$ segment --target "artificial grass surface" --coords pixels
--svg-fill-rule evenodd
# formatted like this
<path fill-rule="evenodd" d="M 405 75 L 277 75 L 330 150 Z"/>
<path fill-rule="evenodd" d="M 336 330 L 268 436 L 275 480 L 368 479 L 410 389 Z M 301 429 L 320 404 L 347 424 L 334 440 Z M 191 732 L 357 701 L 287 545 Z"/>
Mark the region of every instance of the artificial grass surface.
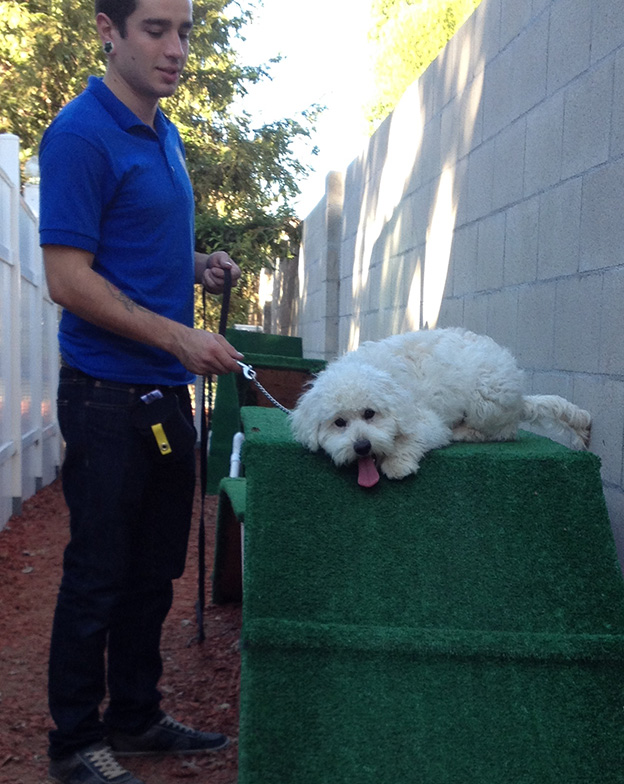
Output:
<path fill-rule="evenodd" d="M 308 453 L 292 441 L 284 413 L 270 409 L 248 408 L 241 410 L 245 433 L 245 552 L 239 784 L 412 784 L 622 784 L 624 589 L 605 508 L 597 458 L 525 433 L 514 443 L 454 446 L 428 454 L 418 474 L 396 483 L 383 479 L 371 491 L 358 487 L 355 469 L 336 469 L 325 455 Z"/>

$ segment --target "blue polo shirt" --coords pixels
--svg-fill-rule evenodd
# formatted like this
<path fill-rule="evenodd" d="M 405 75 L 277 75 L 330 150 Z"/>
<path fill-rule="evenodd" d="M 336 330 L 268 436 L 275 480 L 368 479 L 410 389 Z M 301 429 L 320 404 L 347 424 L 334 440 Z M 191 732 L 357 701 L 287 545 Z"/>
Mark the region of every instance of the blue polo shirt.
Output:
<path fill-rule="evenodd" d="M 40 243 L 75 247 L 94 253 L 93 269 L 120 289 L 136 303 L 166 317 L 191 327 L 193 323 L 194 257 L 194 210 L 193 195 L 185 164 L 184 149 L 176 127 L 158 109 L 155 121 L 155 131 L 137 118 L 98 78 L 90 77 L 86 90 L 62 109 L 45 133 L 40 146 Z M 125 382 L 174 385 L 187 383 L 194 378 L 171 353 L 114 334 L 63 310 L 59 331 L 60 352 L 67 363 L 94 377 Z"/>

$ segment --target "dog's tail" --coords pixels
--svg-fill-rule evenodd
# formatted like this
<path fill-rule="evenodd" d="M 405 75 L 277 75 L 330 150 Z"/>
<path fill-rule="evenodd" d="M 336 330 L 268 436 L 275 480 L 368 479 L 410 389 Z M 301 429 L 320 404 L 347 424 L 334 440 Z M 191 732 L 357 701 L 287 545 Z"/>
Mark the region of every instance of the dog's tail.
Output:
<path fill-rule="evenodd" d="M 579 448 L 587 448 L 589 444 L 591 425 L 591 415 L 587 411 L 580 408 L 561 397 L 554 395 L 523 396 L 523 421 L 533 424 L 538 424 L 557 431 L 560 433 L 571 432 L 574 438 L 575 445 Z"/>

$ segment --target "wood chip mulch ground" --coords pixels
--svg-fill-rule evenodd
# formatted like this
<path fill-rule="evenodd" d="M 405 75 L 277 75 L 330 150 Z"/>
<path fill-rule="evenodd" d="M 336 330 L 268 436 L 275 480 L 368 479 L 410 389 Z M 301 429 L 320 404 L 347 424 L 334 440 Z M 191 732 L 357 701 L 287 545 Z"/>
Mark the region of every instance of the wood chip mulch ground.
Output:
<path fill-rule="evenodd" d="M 68 538 L 68 514 L 63 497 L 60 482 L 56 481 L 24 503 L 22 514 L 12 517 L 0 533 L 0 784 L 43 784 L 47 782 L 47 734 L 52 725 L 47 710 L 46 681 L 47 659 L 52 617 L 61 573 L 62 554 Z M 217 497 L 209 495 L 206 500 L 206 532 L 207 604 L 205 618 L 206 639 L 201 645 L 196 642 L 195 604 L 197 597 L 197 526 L 199 518 L 199 497 L 196 493 L 196 511 L 186 572 L 176 583 L 174 603 L 164 628 L 162 648 L 164 672 L 160 687 L 164 696 L 163 709 L 180 721 L 198 728 L 226 732 L 232 741 L 229 748 L 213 755 L 124 761 L 123 765 L 148 784 L 167 784 L 187 780 L 205 784 L 235 784 L 237 777 L 238 702 L 240 667 L 239 643 L 241 616 L 241 606 L 215 606 L 210 603 L 210 574 L 212 566 Z"/>

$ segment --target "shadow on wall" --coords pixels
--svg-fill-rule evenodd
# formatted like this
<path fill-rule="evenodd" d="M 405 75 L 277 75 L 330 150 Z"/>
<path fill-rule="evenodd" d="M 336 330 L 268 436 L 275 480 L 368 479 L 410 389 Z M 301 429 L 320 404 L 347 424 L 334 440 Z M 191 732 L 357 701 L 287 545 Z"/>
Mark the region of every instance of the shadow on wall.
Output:
<path fill-rule="evenodd" d="M 356 223 L 350 219 L 348 202 L 345 206 L 345 237 L 352 233 L 354 240 L 353 254 L 347 253 L 343 264 L 352 264 L 352 270 L 342 269 L 343 286 L 350 280 L 352 304 L 347 335 L 341 336 L 341 347 L 350 350 L 356 348 L 361 341 L 403 331 L 436 326 L 447 281 L 460 195 L 467 190 L 467 167 L 462 165 L 462 159 L 480 140 L 485 57 L 479 57 L 484 31 L 484 14 L 474 13 L 422 77 L 411 85 L 392 114 L 386 119 L 373 138 L 367 154 L 353 162 L 347 174 L 347 191 L 360 178 L 363 182 L 362 198 L 358 200 L 359 213 Z"/>

